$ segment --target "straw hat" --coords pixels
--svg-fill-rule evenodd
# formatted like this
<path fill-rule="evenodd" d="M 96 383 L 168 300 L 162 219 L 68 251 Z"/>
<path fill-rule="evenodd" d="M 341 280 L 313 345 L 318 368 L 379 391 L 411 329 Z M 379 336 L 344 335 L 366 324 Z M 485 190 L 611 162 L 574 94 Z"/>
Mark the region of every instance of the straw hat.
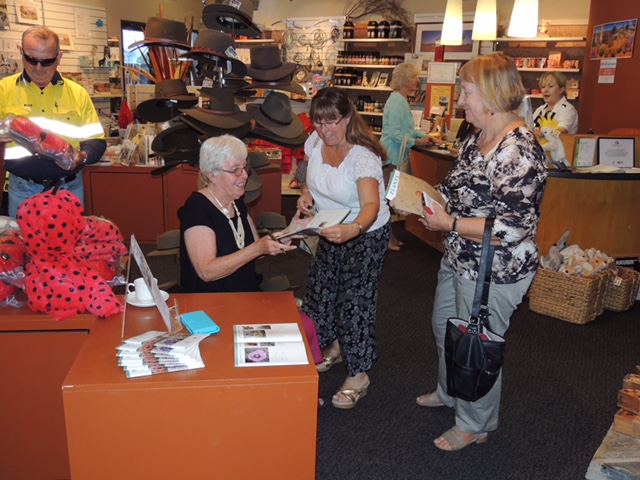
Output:
<path fill-rule="evenodd" d="M 249 0 L 223 0 L 214 4 L 206 5 L 203 10 L 202 17 L 202 21 L 207 28 L 219 30 L 234 35 L 243 35 L 252 38 L 262 37 L 262 33 L 257 25 L 253 21 L 253 16 L 254 4 Z"/>
<path fill-rule="evenodd" d="M 295 138 L 304 132 L 304 126 L 296 114 L 292 111 L 290 98 L 279 92 L 271 92 L 261 104 L 250 104 L 246 106 L 247 110 L 259 125 L 270 131 L 278 136 L 286 138 Z"/>

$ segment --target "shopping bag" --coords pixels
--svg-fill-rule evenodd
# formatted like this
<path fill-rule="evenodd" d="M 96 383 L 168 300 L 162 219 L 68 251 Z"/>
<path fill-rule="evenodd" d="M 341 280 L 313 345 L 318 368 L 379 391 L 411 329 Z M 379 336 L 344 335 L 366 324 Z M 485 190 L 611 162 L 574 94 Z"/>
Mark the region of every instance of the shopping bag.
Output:
<path fill-rule="evenodd" d="M 491 268 L 494 248 L 490 246 L 493 217 L 488 217 L 485 222 L 482 252 L 472 311 L 469 321 L 458 318 L 448 318 L 445 338 L 445 357 L 447 380 L 447 392 L 450 396 L 473 402 L 485 396 L 494 385 L 500 373 L 504 361 L 505 339 L 489 329 L 488 297 L 491 277 Z"/>

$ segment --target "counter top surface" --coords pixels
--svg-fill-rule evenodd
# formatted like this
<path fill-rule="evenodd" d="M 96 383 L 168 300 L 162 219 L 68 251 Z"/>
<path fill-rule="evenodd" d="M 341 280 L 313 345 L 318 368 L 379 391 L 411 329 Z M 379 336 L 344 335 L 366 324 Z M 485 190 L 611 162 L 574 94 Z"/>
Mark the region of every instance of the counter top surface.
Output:
<path fill-rule="evenodd" d="M 140 308 L 128 305 L 125 315 L 117 315 L 96 322 L 66 379 L 63 388 L 78 388 L 98 390 L 116 388 L 147 388 L 152 385 L 159 388 L 179 385 L 183 387 L 207 384 L 256 384 L 273 382 L 276 377 L 281 381 L 306 379 L 317 382 L 317 370 L 311 361 L 309 365 L 256 367 L 234 367 L 234 343 L 233 324 L 258 324 L 297 323 L 304 334 L 292 292 L 261 292 L 256 293 L 191 294 L 174 294 L 167 300 L 170 307 L 177 299 L 181 313 L 203 310 L 220 326 L 220 332 L 209 336 L 200 343 L 200 352 L 206 368 L 127 379 L 122 368 L 117 366 L 116 349 L 124 340 L 151 330 L 167 331 L 157 308 Z M 307 346 L 307 354 L 310 359 L 311 355 Z"/>

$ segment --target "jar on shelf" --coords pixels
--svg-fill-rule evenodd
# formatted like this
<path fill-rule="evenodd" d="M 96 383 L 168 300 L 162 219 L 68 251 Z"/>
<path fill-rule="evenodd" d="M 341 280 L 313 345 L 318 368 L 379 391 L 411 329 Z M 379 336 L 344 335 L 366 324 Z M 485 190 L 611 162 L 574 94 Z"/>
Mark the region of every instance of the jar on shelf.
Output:
<path fill-rule="evenodd" d="M 391 21 L 389 38 L 393 38 L 397 39 L 402 37 L 402 22 L 398 20 Z"/>
<path fill-rule="evenodd" d="M 367 29 L 367 38 L 374 39 L 372 38 L 377 38 L 377 31 L 378 25 L 377 21 L 373 20 L 372 20 L 368 22 Z"/>
<path fill-rule="evenodd" d="M 382 20 L 382 21 L 378 23 L 377 34 L 377 38 L 389 38 L 390 30 L 390 25 L 388 21 L 384 20 Z"/>
<path fill-rule="evenodd" d="M 348 18 L 347 18 L 343 26 L 343 39 L 353 39 L 355 36 L 355 26 L 353 22 Z"/>

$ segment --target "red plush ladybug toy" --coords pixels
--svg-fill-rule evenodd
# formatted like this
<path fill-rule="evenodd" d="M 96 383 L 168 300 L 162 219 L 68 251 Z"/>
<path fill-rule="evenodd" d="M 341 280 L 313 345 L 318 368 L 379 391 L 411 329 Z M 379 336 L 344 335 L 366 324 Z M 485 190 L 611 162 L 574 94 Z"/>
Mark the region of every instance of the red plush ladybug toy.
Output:
<path fill-rule="evenodd" d="M 17 219 L 30 260 L 26 265 L 24 290 L 28 299 L 28 304 L 32 310 L 48 313 L 58 320 L 63 320 L 86 310 L 102 318 L 121 312 L 122 306 L 114 294 L 105 277 L 113 277 L 113 269 L 126 253 L 122 235 L 117 227 L 111 222 L 83 216 L 83 207 L 77 196 L 66 190 L 42 192 L 25 200 L 18 208 Z"/>

